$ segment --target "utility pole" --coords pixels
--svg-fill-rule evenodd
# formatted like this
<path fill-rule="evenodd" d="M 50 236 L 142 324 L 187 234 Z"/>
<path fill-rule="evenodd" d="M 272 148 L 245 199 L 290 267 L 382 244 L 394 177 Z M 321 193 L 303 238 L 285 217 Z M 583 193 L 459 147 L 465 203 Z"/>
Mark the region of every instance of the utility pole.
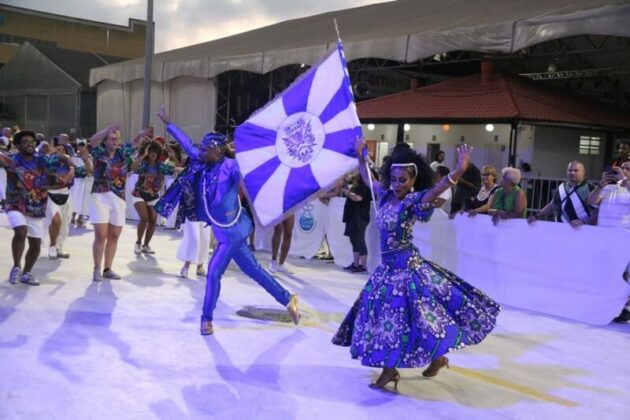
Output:
<path fill-rule="evenodd" d="M 151 88 L 152 72 L 152 63 L 154 48 L 154 33 L 153 10 L 153 0 L 147 0 L 147 23 L 145 47 L 144 91 L 143 114 L 142 127 L 143 129 L 149 126 L 150 116 Z"/>

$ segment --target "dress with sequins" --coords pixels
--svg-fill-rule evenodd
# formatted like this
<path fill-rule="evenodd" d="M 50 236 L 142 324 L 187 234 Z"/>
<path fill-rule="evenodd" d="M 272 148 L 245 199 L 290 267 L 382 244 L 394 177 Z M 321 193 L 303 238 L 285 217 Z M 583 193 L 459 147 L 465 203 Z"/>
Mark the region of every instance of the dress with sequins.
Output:
<path fill-rule="evenodd" d="M 422 209 L 420 203 L 426 191 L 408 194 L 397 206 L 390 206 L 391 192 L 387 192 L 381 197 L 377 222 L 379 227 L 382 261 L 371 276 L 333 338 L 332 343 L 343 346 L 350 346 L 351 358 L 360 359 L 363 365 L 387 368 L 410 368 L 421 367 L 452 350 L 481 342 L 493 329 L 500 309 L 499 305 L 483 293 L 449 271 L 422 257 L 412 242 L 412 228 L 415 221 L 428 222 L 433 211 Z"/>

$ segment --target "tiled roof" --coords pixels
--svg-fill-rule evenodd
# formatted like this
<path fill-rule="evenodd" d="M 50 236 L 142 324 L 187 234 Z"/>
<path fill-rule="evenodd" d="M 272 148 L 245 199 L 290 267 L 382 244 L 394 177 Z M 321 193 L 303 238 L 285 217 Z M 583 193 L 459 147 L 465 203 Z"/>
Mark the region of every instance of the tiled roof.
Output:
<path fill-rule="evenodd" d="M 601 103 L 596 103 L 563 92 L 545 88 L 530 80 L 496 72 L 486 83 L 482 83 L 480 74 L 447 81 L 420 88 L 357 103 L 360 120 L 397 120 L 445 122 L 482 122 L 523 121 L 569 124 L 618 128 L 630 128 L 630 112 L 625 112 L 613 106 Z"/>

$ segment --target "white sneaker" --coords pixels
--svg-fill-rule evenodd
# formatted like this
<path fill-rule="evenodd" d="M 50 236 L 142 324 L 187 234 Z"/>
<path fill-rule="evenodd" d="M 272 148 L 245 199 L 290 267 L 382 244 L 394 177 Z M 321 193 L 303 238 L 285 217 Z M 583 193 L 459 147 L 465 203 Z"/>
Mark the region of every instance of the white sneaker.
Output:
<path fill-rule="evenodd" d="M 287 268 L 284 264 L 282 264 L 277 266 L 277 272 L 287 274 L 293 274 L 293 272 Z"/>
<path fill-rule="evenodd" d="M 203 267 L 199 267 L 198 269 L 197 267 L 196 274 L 197 276 L 206 277 L 207 273 L 205 269 Z"/>
<path fill-rule="evenodd" d="M 278 265 L 277 261 L 272 260 L 271 262 L 270 260 L 269 271 L 269 272 L 274 273 L 277 271 L 278 271 Z"/>
<path fill-rule="evenodd" d="M 101 282 L 105 279 L 102 276 L 101 270 L 99 268 L 95 268 L 93 271 L 93 281 L 97 282 Z"/>
<path fill-rule="evenodd" d="M 134 251 L 135 255 L 140 255 L 142 252 L 142 248 L 141 244 L 137 243 L 136 243 L 134 247 Z"/>
<path fill-rule="evenodd" d="M 28 272 L 24 273 L 23 273 L 20 279 L 21 282 L 30 285 L 35 286 L 39 286 L 40 284 L 39 280 L 32 274 Z"/>
<path fill-rule="evenodd" d="M 141 252 L 147 254 L 155 254 L 155 250 L 154 252 L 148 245 L 143 245 L 141 249 Z"/>
<path fill-rule="evenodd" d="M 57 259 L 58 257 L 57 249 L 56 246 L 50 246 L 49 248 L 48 255 L 50 259 Z"/>
<path fill-rule="evenodd" d="M 22 270 L 21 267 L 15 266 L 10 270 L 9 282 L 12 284 L 18 284 L 22 274 Z"/>

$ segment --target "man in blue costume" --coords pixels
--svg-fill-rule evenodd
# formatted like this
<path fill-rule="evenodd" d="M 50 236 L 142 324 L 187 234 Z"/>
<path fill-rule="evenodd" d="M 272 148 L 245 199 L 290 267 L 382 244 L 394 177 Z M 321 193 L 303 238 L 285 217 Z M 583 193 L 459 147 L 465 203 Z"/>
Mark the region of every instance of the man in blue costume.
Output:
<path fill-rule="evenodd" d="M 278 283 L 276 279 L 264 270 L 256 260 L 247 244 L 247 239 L 253 226 L 252 222 L 240 204 L 238 192 L 241 176 L 237 163 L 234 159 L 225 157 L 226 137 L 222 133 L 212 132 L 205 135 L 199 147 L 194 146 L 190 138 L 170 120 L 162 106 L 157 115 L 166 124 L 168 133 L 177 140 L 189 157 L 189 162 L 186 168 L 167 191 L 164 196 L 155 206 L 156 211 L 167 218 L 178 204 L 184 217 L 192 221 L 202 221 L 211 225 L 218 244 L 209 263 L 205 296 L 202 312 L 200 330 L 201 335 L 213 334 L 213 314 L 220 291 L 220 279 L 232 258 L 243 272 L 259 284 L 279 302 L 286 307 L 293 322 L 297 325 L 300 315 L 297 307 L 298 295 L 292 295 Z"/>

